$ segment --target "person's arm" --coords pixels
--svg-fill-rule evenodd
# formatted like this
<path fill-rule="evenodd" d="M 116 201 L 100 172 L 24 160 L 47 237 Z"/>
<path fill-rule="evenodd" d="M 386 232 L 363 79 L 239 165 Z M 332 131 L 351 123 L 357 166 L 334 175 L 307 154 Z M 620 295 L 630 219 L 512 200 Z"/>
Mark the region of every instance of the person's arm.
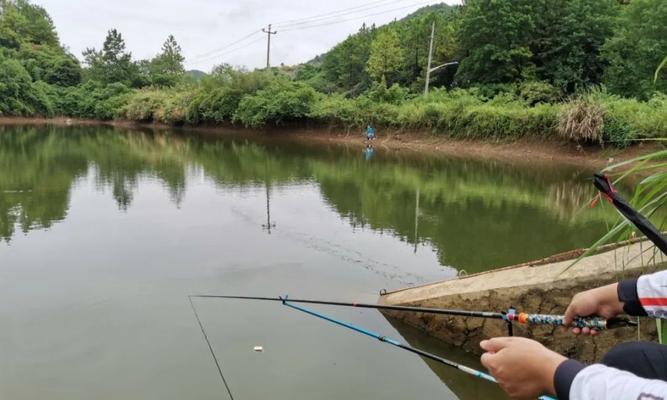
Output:
<path fill-rule="evenodd" d="M 651 274 L 642 276 L 637 279 L 632 279 L 621 281 L 618 287 L 618 292 L 619 300 L 624 303 L 624 311 L 630 315 L 641 316 L 650 316 L 656 318 L 667 319 L 667 271 L 662 271 Z"/>
<path fill-rule="evenodd" d="M 574 296 L 565 313 L 564 324 L 568 325 L 576 316 L 583 317 L 596 315 L 606 318 L 613 317 L 624 312 L 633 316 L 650 316 L 658 318 L 667 318 L 667 271 L 662 271 L 642 276 L 637 279 L 624 280 L 619 283 L 604 286 L 579 293 Z M 576 334 L 581 332 L 585 334 L 597 332 L 586 329 L 581 330 L 575 327 L 572 331 Z"/>
<path fill-rule="evenodd" d="M 667 400 L 667 382 L 640 378 L 630 373 L 598 364 L 587 366 L 577 361 L 569 359 L 546 348 L 534 340 L 517 337 L 506 337 L 482 341 L 480 345 L 485 351 L 481 358 L 481 362 L 497 380 L 502 389 L 513 399 L 534 399 L 543 394 L 556 395 L 559 400 Z"/>
<path fill-rule="evenodd" d="M 575 360 L 567 360 L 559 365 L 554 376 L 554 383 L 556 394 L 559 400 L 662 400 L 667 399 L 667 382 L 640 378 L 630 373 L 602 365 L 596 364 L 587 367 Z"/>

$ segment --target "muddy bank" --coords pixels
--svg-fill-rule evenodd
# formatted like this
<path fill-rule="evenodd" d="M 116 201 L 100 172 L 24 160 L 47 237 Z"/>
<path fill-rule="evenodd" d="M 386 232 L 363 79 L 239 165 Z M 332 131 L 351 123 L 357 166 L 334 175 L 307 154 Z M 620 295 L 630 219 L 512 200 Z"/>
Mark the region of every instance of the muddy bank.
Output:
<path fill-rule="evenodd" d="M 508 162 L 521 163 L 539 162 L 578 165 L 599 169 L 610 164 L 626 160 L 664 148 L 658 144 L 639 144 L 626 149 L 604 148 L 597 146 L 584 146 L 559 140 L 541 140 L 534 138 L 523 138 L 513 141 L 462 140 L 436 136 L 424 131 L 411 131 L 381 130 L 376 140 L 370 142 L 374 147 L 387 150 L 471 158 L 491 159 Z M 299 127 L 260 129 L 251 129 L 234 126 L 189 126 L 175 127 L 162 124 L 146 123 L 118 120 L 108 121 L 86 120 L 67 118 L 43 119 L 39 118 L 0 117 L 0 125 L 36 125 L 85 126 L 104 125 L 117 127 L 168 130 L 185 132 L 190 131 L 221 135 L 228 134 L 268 135 L 273 138 L 295 139 L 363 148 L 367 144 L 361 131 L 329 128 L 310 129 Z"/>
<path fill-rule="evenodd" d="M 460 140 L 437 136 L 424 132 L 413 132 L 395 131 L 393 132 L 381 132 L 376 140 L 371 142 L 373 146 L 390 150 L 397 150 L 431 154 L 440 154 L 457 157 L 490 159 L 515 163 L 537 162 L 579 165 L 599 169 L 612 164 L 665 148 L 655 144 L 641 144 L 624 149 L 604 148 L 597 146 L 583 146 L 558 140 L 540 140 L 533 138 L 523 138 L 513 141 Z M 332 130 L 300 130 L 292 132 L 279 132 L 278 134 L 309 140 L 362 147 L 366 144 L 360 132 L 343 132 Z"/>
<path fill-rule="evenodd" d="M 572 266 L 572 259 L 550 262 L 542 260 L 536 263 L 528 263 L 430 284 L 394 291 L 380 297 L 380 303 L 384 304 L 478 310 L 485 311 L 501 311 L 515 306 L 519 311 L 544 314 L 562 314 L 575 293 L 661 268 L 667 259 L 646 242 L 636 242 L 588 257 Z M 536 339 L 548 347 L 565 355 L 586 362 L 598 361 L 611 347 L 621 342 L 637 340 L 638 336 L 645 340 L 655 340 L 655 324 L 652 320 L 642 319 L 639 336 L 636 328 L 632 327 L 609 330 L 596 337 L 577 337 L 552 326 L 526 326 L 515 323 L 515 334 Z M 488 337 L 507 336 L 506 324 L 501 320 L 453 317 L 436 315 L 388 312 L 389 317 L 399 319 L 448 343 L 475 353 L 480 353 L 479 342 Z"/>

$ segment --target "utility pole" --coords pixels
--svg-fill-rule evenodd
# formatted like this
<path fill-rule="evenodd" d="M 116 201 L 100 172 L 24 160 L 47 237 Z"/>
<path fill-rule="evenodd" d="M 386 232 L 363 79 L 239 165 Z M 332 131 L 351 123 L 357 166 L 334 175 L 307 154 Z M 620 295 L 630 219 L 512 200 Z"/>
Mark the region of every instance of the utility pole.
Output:
<path fill-rule="evenodd" d="M 459 64 L 458 60 L 442 64 L 435 67 L 431 68 L 432 58 L 432 54 L 434 38 L 435 22 L 433 22 L 429 48 L 428 64 L 427 66 L 425 84 L 424 97 L 428 96 L 429 87 L 430 79 L 430 74 L 435 71 L 446 66 Z"/>
<path fill-rule="evenodd" d="M 429 47 L 428 61 L 426 73 L 426 78 L 424 95 L 425 97 L 428 95 L 430 76 L 431 70 L 432 54 L 434 38 L 435 24 L 435 22 L 432 23 L 432 28 Z"/>
<path fill-rule="evenodd" d="M 269 69 L 270 67 L 270 51 L 271 35 L 273 35 L 277 34 L 277 31 L 271 31 L 271 24 L 269 24 L 267 29 L 262 28 L 262 32 L 267 33 L 267 55 L 266 68 Z"/>

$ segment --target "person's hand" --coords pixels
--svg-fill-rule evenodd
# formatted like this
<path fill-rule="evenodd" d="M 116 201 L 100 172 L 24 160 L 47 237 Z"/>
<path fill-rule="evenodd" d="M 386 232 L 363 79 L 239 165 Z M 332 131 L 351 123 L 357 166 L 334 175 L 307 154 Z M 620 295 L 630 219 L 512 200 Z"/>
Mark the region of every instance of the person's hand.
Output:
<path fill-rule="evenodd" d="M 513 399 L 535 399 L 539 396 L 545 394 L 555 395 L 554 377 L 557 367 L 567 358 L 546 348 L 538 342 L 526 338 L 514 337 L 503 337 L 483 341 L 479 344 L 485 352 L 481 357 L 481 362 L 497 380 L 501 388 Z"/>
<path fill-rule="evenodd" d="M 623 312 L 623 305 L 618 298 L 618 283 L 608 285 L 578 293 L 572 299 L 564 315 L 564 329 L 569 326 L 575 317 L 584 317 L 596 315 L 605 318 L 611 318 Z M 595 335 L 599 332 L 586 328 L 573 328 L 572 331 L 576 336 L 581 333 Z"/>

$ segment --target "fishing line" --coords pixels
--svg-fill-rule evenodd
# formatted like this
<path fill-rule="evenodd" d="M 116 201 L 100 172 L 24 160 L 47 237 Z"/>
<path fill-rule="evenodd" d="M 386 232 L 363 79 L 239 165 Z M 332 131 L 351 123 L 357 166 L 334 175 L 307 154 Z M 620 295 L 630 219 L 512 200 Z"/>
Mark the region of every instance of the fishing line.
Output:
<path fill-rule="evenodd" d="M 207 344 L 218 371 L 221 379 L 229 395 L 231 400 L 234 400 L 232 393 L 222 371 L 221 366 L 216 356 L 211 343 L 206 332 L 192 299 L 193 296 L 188 296 L 189 301 L 192 309 L 202 333 Z"/>

